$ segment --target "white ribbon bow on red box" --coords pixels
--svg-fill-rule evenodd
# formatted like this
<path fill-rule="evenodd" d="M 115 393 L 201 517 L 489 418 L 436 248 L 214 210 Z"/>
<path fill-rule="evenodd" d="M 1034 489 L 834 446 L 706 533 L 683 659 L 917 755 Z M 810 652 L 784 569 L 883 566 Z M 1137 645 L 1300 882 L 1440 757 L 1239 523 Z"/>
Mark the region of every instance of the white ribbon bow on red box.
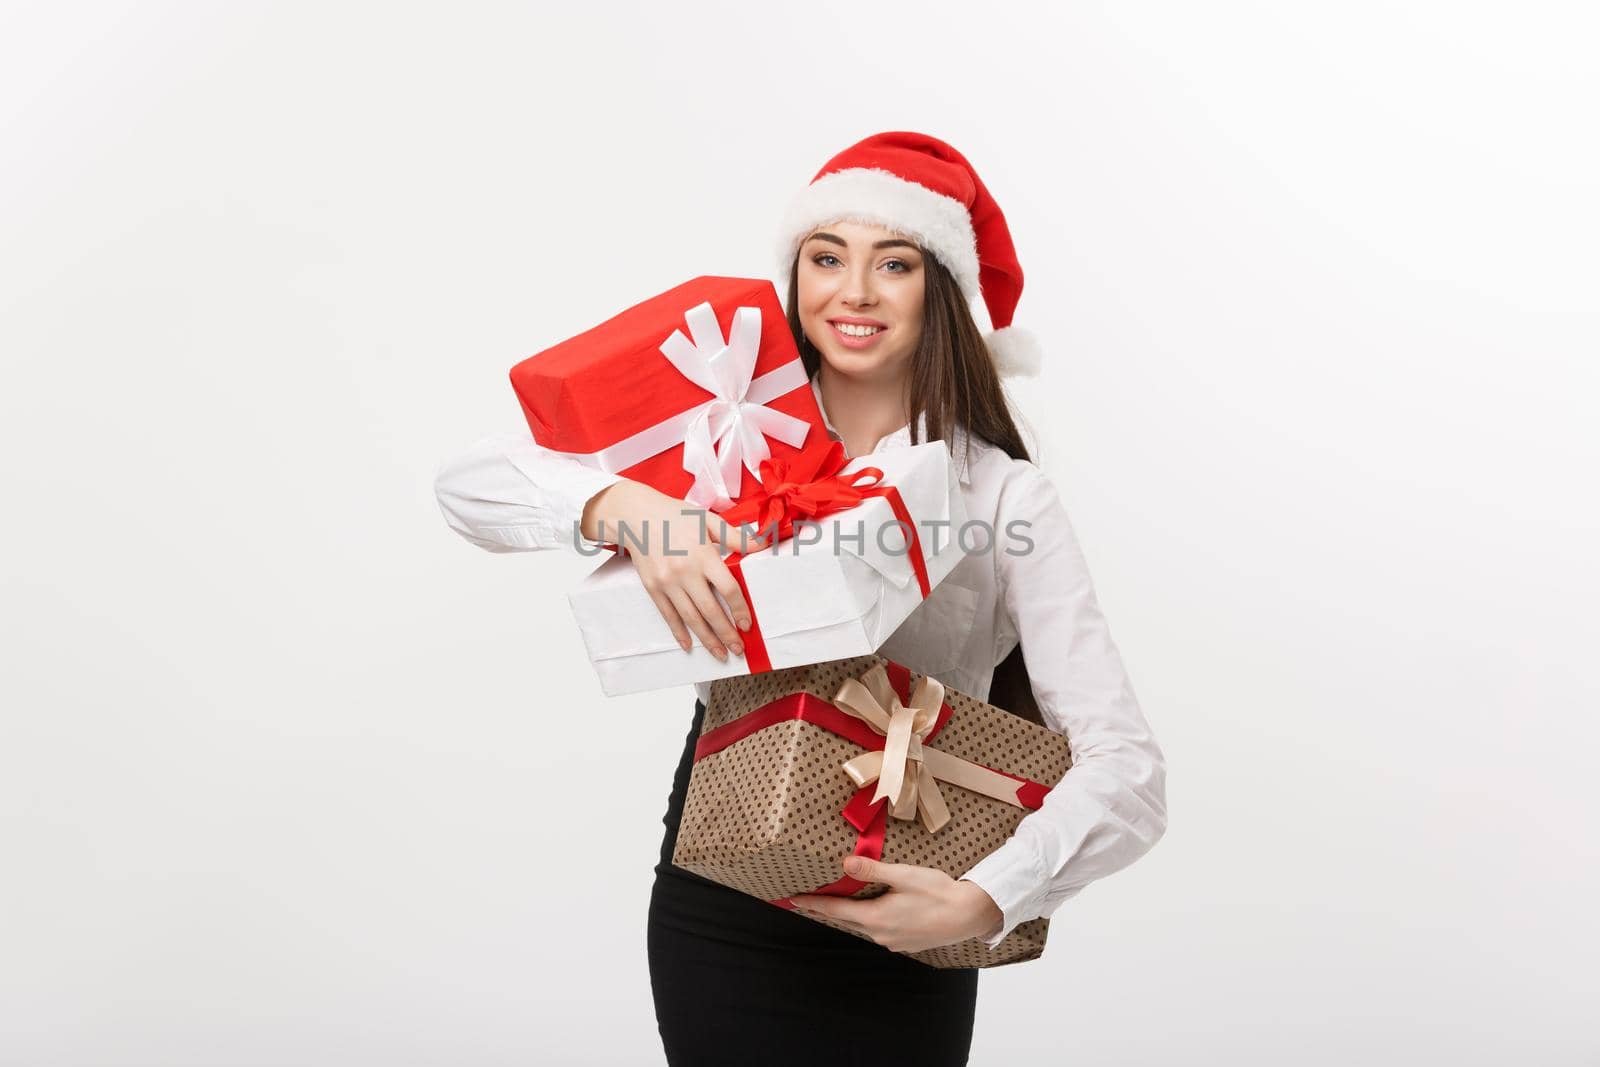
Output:
<path fill-rule="evenodd" d="M 703 302 L 683 314 L 691 337 L 676 329 L 660 346 L 661 353 L 687 379 L 713 395 L 712 399 L 655 424 L 593 454 L 564 453 L 589 465 L 615 474 L 679 444 L 684 444 L 684 469 L 694 476 L 694 483 L 684 499 L 691 504 L 718 510 L 731 506 L 740 487 L 742 467 L 758 477 L 761 462 L 772 454 L 765 438 L 772 437 L 798 449 L 804 443 L 811 424 L 765 405 L 809 382 L 802 361 L 798 358 L 753 379 L 761 341 L 761 308 L 752 306 L 738 307 L 726 341 L 711 302 Z"/>

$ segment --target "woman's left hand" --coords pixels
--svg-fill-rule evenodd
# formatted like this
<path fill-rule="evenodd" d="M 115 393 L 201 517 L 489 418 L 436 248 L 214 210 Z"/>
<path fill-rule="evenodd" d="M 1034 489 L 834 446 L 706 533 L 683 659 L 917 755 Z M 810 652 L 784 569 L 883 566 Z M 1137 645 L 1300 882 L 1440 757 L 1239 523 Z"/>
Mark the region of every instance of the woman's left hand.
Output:
<path fill-rule="evenodd" d="M 993 936 L 1001 927 L 1004 915 L 987 893 L 973 882 L 955 880 L 941 870 L 913 865 L 887 863 L 852 855 L 843 860 L 844 873 L 861 881 L 885 883 L 891 888 L 881 895 L 867 900 L 821 894 L 799 894 L 790 898 L 799 910 L 846 924 L 893 952 L 915 952 L 972 938 Z"/>

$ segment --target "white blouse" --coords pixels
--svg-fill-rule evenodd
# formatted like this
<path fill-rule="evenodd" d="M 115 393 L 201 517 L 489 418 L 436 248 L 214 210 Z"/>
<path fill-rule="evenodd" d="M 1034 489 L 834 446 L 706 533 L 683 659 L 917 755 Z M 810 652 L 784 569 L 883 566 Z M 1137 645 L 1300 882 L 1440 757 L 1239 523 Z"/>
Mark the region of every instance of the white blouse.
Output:
<path fill-rule="evenodd" d="M 1048 915 L 1090 883 L 1127 866 L 1154 846 L 1166 828 L 1165 759 L 1142 712 L 1095 596 L 1085 560 L 1058 492 L 1040 469 L 958 429 L 949 441 L 970 519 L 986 521 L 1002 540 L 989 552 L 978 529 L 952 572 L 885 643 L 879 653 L 981 700 L 989 694 L 993 670 L 1021 641 L 1035 697 L 1047 726 L 1069 739 L 1073 764 L 1039 809 L 1024 816 L 1011 839 L 962 876 L 985 890 L 1004 913 L 1002 928 L 987 943 L 994 946 L 1022 921 Z M 440 466 L 434 485 L 447 524 L 467 540 L 492 552 L 574 549 L 577 524 L 590 497 L 619 479 L 543 448 L 524 432 L 488 437 Z M 874 453 L 911 444 L 910 424 L 878 440 Z M 1021 528 L 1033 545 L 1007 538 L 1004 532 Z M 700 700 L 708 699 L 709 683 L 694 686 Z M 834 440 L 841 437 L 823 410 L 824 422 Z M 821 388 L 813 377 L 811 387 L 822 410 Z"/>

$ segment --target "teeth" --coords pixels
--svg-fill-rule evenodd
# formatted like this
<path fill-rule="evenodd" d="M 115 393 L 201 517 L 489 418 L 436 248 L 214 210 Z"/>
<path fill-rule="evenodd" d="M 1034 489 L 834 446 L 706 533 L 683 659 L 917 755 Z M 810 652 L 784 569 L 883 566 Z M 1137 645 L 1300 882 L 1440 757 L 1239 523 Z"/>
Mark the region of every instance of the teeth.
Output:
<path fill-rule="evenodd" d="M 881 331 L 882 327 L 857 325 L 855 324 L 835 323 L 836 328 L 841 332 L 849 336 L 860 337 L 869 336 Z"/>

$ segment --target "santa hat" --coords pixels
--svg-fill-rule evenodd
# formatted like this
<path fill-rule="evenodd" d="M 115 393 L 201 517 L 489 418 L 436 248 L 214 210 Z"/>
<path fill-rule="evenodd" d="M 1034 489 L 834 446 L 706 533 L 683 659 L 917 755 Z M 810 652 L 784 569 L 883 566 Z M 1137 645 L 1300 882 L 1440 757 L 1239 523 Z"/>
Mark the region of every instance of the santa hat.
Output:
<path fill-rule="evenodd" d="M 783 219 L 780 248 L 780 271 L 788 272 L 800 243 L 820 225 L 845 219 L 880 225 L 908 235 L 949 269 L 969 301 L 982 296 L 993 330 L 984 339 L 1001 377 L 1035 375 L 1042 355 L 1033 336 L 1010 325 L 1023 285 L 1023 275 L 1004 216 L 969 162 L 952 146 L 921 133 L 900 131 L 875 134 L 842 151 L 822 167 L 810 184 L 794 198 Z"/>

